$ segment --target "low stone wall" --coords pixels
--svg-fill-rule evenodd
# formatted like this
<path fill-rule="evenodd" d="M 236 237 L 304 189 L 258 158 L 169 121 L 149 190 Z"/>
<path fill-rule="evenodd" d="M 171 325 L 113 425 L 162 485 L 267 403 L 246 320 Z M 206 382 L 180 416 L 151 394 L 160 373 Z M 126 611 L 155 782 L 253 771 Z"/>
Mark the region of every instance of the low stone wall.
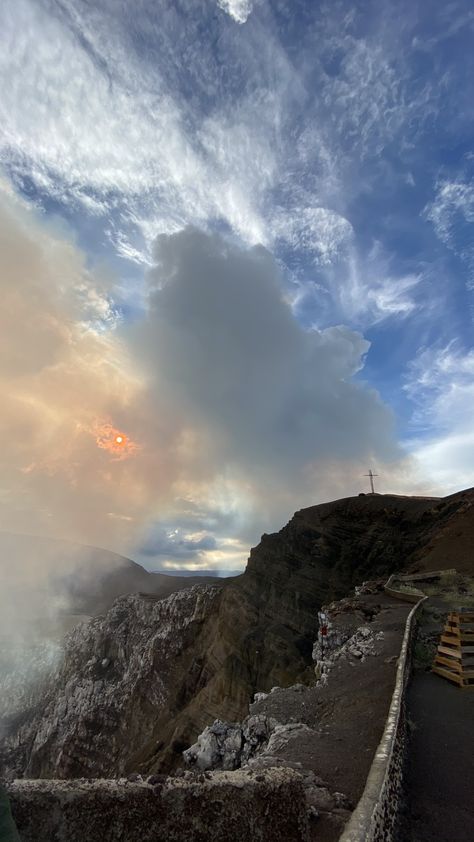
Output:
<path fill-rule="evenodd" d="M 388 584 L 384 588 L 385 593 L 389 596 L 399 599 L 406 602 L 417 604 L 420 600 L 422 596 L 422 592 L 417 589 L 413 589 L 413 591 L 399 591 L 398 589 L 390 587 Z"/>
<path fill-rule="evenodd" d="M 339 842 L 395 842 L 399 839 L 400 803 L 403 787 L 404 768 L 406 760 L 408 735 L 405 707 L 405 693 L 411 671 L 411 652 L 417 611 L 427 597 L 417 597 L 417 603 L 408 616 L 398 664 L 395 686 L 384 732 L 371 767 L 363 794 L 341 837 Z M 396 592 L 389 587 L 389 592 L 401 599 L 407 599 L 407 592 Z"/>
<path fill-rule="evenodd" d="M 197 776 L 177 778 L 150 778 L 151 782 L 118 780 L 69 780 L 17 780 L 7 786 L 13 813 L 22 842 L 184 842 L 210 842 L 237 839 L 241 842 L 307 842 L 308 830 L 305 798 L 301 777 L 290 769 L 273 769 L 256 772 L 251 771 L 219 772 Z"/>
<path fill-rule="evenodd" d="M 417 604 L 423 595 L 423 591 L 412 585 L 417 582 L 428 582 L 445 576 L 458 574 L 456 569 L 444 569 L 442 570 L 425 572 L 416 574 L 409 574 L 405 575 L 399 574 L 392 574 L 387 581 L 384 587 L 384 591 L 388 595 L 401 600 Z M 396 587 L 396 583 L 405 583 L 412 586 L 411 591 L 401 590 Z"/>

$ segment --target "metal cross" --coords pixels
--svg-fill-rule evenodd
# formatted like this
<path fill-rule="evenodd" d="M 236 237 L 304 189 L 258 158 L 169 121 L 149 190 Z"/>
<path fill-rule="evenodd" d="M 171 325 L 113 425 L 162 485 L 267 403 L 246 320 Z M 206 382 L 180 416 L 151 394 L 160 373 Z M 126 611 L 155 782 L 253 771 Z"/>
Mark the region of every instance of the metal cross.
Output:
<path fill-rule="evenodd" d="M 370 470 L 369 468 L 369 473 L 363 476 L 366 476 L 370 478 L 371 492 L 373 494 L 375 494 L 374 483 L 374 477 L 377 477 L 378 475 L 373 473 L 371 468 Z"/>

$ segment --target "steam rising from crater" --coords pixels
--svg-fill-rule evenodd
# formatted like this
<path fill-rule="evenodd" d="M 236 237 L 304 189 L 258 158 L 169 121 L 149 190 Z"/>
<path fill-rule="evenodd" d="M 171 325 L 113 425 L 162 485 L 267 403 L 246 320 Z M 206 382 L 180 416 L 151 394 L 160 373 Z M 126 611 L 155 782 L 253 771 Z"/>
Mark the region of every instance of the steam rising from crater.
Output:
<path fill-rule="evenodd" d="M 145 277 L 144 313 L 132 325 L 120 315 L 119 282 L 88 267 L 78 246 L 6 192 L 0 196 L 1 306 L 0 311 L 0 434 L 1 446 L 0 530 L 69 539 L 78 543 L 106 547 L 133 557 L 165 523 L 165 549 L 155 545 L 156 558 L 172 566 L 175 535 L 180 564 L 239 568 L 262 531 L 279 527 L 296 508 L 344 492 L 357 492 L 368 462 L 404 464 L 394 438 L 392 415 L 374 391 L 351 380 L 363 365 L 369 344 L 360 334 L 340 325 L 321 330 L 304 330 L 294 318 L 272 256 L 263 247 L 244 249 L 217 234 L 212 235 L 190 228 L 155 240 L 154 267 Z M 2 632 L 30 628 L 32 618 L 46 618 L 70 609 L 68 590 L 57 585 L 74 567 L 63 552 L 34 553 L 29 561 L 3 550 L 0 607 Z M 149 566 L 159 567 L 148 552 Z"/>

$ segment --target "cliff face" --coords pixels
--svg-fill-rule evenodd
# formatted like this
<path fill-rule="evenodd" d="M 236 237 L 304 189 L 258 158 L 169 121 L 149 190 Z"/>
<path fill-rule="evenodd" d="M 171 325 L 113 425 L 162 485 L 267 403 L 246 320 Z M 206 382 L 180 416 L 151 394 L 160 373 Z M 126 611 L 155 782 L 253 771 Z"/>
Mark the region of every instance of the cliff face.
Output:
<path fill-rule="evenodd" d="M 311 652 L 317 629 L 317 610 L 323 604 L 346 595 L 356 583 L 398 570 L 422 568 L 437 550 L 437 567 L 457 567 L 467 572 L 474 572 L 463 531 L 472 529 L 474 493 L 470 491 L 443 500 L 377 496 L 360 496 L 302 510 L 276 535 L 264 535 L 260 544 L 252 550 L 246 572 L 220 588 L 201 584 L 162 599 L 141 595 L 121 597 L 105 615 L 75 629 L 68 638 L 64 660 L 51 687 L 21 723 L 7 722 L 2 752 L 5 770 L 33 777 L 97 777 L 141 771 L 171 771 L 181 759 L 181 753 L 213 719 L 241 720 L 254 693 L 312 678 Z"/>
<path fill-rule="evenodd" d="M 260 544 L 251 551 L 246 573 L 232 584 L 233 589 L 243 594 L 246 605 L 251 606 L 252 621 L 247 628 L 247 639 L 253 638 L 266 667 L 257 674 L 258 689 L 267 690 L 271 685 L 297 678 L 307 660 L 315 629 L 315 615 L 321 605 L 344 596 L 357 584 L 365 580 L 387 576 L 396 571 L 411 571 L 455 567 L 461 572 L 474 572 L 474 560 L 468 546 L 474 537 L 474 491 L 470 490 L 444 499 L 399 497 L 392 495 L 362 495 L 300 510 L 279 533 L 263 536 Z M 282 674 L 286 666 L 289 670 L 286 679 Z M 279 654 L 274 662 L 271 653 Z"/>
<path fill-rule="evenodd" d="M 171 739 L 170 718 L 186 692 L 186 685 L 192 673 L 196 650 L 206 647 L 205 637 L 214 602 L 219 597 L 219 588 L 195 586 L 160 600 L 142 595 L 119 598 L 106 615 L 79 626 L 68 636 L 64 660 L 50 689 L 43 698 L 41 711 L 17 732 L 17 737 L 23 757 L 17 756 L 27 777 L 97 777 L 119 774 L 131 765 L 144 745 L 152 755 L 157 745 L 157 734 L 161 735 L 160 744 Z"/>

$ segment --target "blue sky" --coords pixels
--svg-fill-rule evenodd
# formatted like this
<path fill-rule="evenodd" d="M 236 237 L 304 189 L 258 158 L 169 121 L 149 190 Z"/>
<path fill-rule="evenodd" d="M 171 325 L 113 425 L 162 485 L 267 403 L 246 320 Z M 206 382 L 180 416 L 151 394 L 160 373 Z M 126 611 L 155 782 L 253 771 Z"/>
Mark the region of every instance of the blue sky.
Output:
<path fill-rule="evenodd" d="M 207 460 L 205 470 L 194 457 L 181 455 L 155 500 L 148 489 L 142 509 L 104 514 L 134 525 L 133 537 L 112 537 L 96 523 L 90 537 L 103 543 L 126 541 L 137 556 L 172 565 L 174 559 L 206 566 L 236 566 L 264 528 L 274 528 L 298 506 L 357 490 L 362 466 L 370 460 L 383 476 L 383 490 L 447 493 L 472 483 L 474 368 L 473 329 L 474 259 L 473 38 L 474 13 L 469 2 L 304 2 L 300 0 L 138 0 L 133 4 L 118 0 L 4 0 L 0 14 L 2 28 L 0 132 L 4 193 L 28 214 L 36 237 L 58 237 L 80 256 L 89 311 L 63 315 L 127 349 L 135 377 L 152 385 L 141 399 L 142 414 L 165 392 L 170 417 Z M 246 344 L 258 358 L 266 402 L 246 384 L 227 393 L 236 371 L 249 365 Z M 158 451 L 164 443 L 126 416 L 129 431 L 140 447 Z M 189 284 L 201 283 L 207 308 L 188 318 Z M 230 273 L 218 311 L 214 306 L 223 286 L 213 288 L 204 272 L 224 272 L 223 248 Z M 244 305 L 251 324 L 253 309 L 263 325 L 261 343 L 245 335 Z M 232 424 L 247 399 L 256 405 L 254 425 Z M 121 427 L 111 399 L 97 414 L 105 424 Z M 270 310 L 269 324 L 289 345 L 282 357 L 264 316 Z M 275 478 L 276 462 L 289 481 L 286 495 Z M 272 355 L 279 359 L 281 378 L 262 362 Z M 87 483 L 80 469 L 74 483 L 87 496 Z M 237 276 L 237 268 L 255 278 L 249 288 Z M 192 225 L 209 241 L 185 236 Z M 232 355 L 224 336 L 239 335 Z M 59 514 L 50 502 L 49 523 L 56 524 Z M 285 303 L 285 313 L 273 307 L 275 294 Z M 351 411 L 358 414 L 345 428 L 341 419 Z M 262 489 L 277 484 L 270 501 Z M 323 445 L 312 448 L 311 429 Z M 260 282 L 266 293 L 251 299 Z M 220 400 L 234 409 L 228 418 Z M 180 360 L 182 345 L 191 356 Z M 293 414 L 282 408 L 291 399 Z"/>

